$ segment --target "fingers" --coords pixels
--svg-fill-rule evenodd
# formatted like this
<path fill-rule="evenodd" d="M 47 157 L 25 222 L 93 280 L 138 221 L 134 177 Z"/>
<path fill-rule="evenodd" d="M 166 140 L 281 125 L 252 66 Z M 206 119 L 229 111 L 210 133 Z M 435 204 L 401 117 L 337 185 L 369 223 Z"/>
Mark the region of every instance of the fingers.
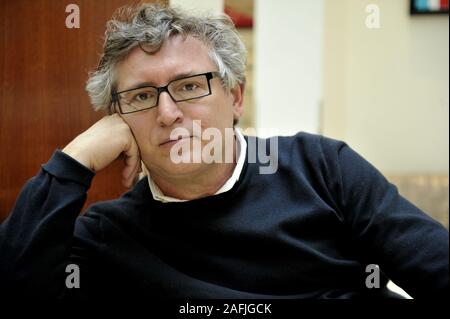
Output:
<path fill-rule="evenodd" d="M 141 170 L 140 165 L 140 163 L 132 170 L 133 171 L 126 176 L 123 176 L 123 178 L 122 182 L 125 187 L 129 188 L 132 186 L 133 182 L 138 175 Z"/>
<path fill-rule="evenodd" d="M 139 149 L 131 129 L 122 117 L 118 114 L 111 115 L 114 121 L 117 121 L 126 132 L 123 136 L 127 136 L 128 140 L 122 152 L 122 154 L 124 157 L 125 166 L 122 172 L 122 182 L 124 186 L 128 188 L 132 186 L 133 182 L 138 174 L 141 170 L 141 161 L 140 156 Z"/>
<path fill-rule="evenodd" d="M 141 161 L 138 147 L 136 142 L 130 132 L 130 138 L 129 147 L 124 151 L 125 159 L 125 167 L 122 174 L 123 180 L 123 184 L 127 187 L 131 187 L 133 182 L 135 178 L 141 170 Z"/>

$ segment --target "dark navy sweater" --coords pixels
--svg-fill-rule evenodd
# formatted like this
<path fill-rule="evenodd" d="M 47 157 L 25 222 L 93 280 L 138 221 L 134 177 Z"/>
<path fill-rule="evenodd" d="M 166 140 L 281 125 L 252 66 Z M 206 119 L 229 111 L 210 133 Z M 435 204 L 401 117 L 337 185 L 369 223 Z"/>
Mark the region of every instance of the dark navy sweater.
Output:
<path fill-rule="evenodd" d="M 294 136 L 278 138 L 278 171 L 274 174 L 259 174 L 260 163 L 245 163 L 239 180 L 229 192 L 186 202 L 162 203 L 153 199 L 146 178 L 141 180 L 120 199 L 93 204 L 79 217 L 94 173 L 61 151 L 56 151 L 36 176 L 25 185 L 10 216 L 0 225 L 0 291 L 8 296 L 21 295 L 47 297 L 152 296 L 158 298 L 349 298 L 385 296 L 386 277 L 391 279 L 415 298 L 448 294 L 449 260 L 448 231 L 398 194 L 395 186 L 391 184 L 370 164 L 344 143 L 317 135 L 301 133 Z M 77 264 L 80 270 L 80 288 L 65 288 L 66 268 L 68 264 Z M 379 265 L 382 276 L 380 288 L 368 288 L 366 267 L 371 264 Z"/>

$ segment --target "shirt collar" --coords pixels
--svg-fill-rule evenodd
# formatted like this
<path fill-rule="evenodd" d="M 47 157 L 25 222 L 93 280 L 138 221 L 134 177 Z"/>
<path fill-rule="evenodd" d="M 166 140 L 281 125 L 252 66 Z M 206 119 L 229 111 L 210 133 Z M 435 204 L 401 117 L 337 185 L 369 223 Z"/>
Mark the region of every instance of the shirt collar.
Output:
<path fill-rule="evenodd" d="M 239 179 L 243 168 L 246 156 L 247 148 L 247 143 L 244 137 L 238 128 L 234 128 L 237 144 L 237 157 L 238 159 L 232 175 L 213 196 L 226 192 L 232 189 L 235 184 Z M 164 195 L 160 188 L 158 186 L 153 180 L 150 173 L 147 169 L 143 163 L 143 169 L 147 176 L 150 189 L 154 200 L 160 201 L 164 203 L 173 202 L 184 202 L 190 200 L 185 200 L 172 197 Z"/>

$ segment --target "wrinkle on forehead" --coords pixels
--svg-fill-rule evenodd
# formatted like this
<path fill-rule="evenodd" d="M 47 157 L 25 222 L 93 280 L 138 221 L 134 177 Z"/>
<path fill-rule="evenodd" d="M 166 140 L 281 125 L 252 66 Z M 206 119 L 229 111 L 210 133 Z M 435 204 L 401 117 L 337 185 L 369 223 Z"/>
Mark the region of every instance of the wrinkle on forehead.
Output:
<path fill-rule="evenodd" d="M 200 40 L 191 36 L 183 37 L 185 36 L 177 35 L 168 38 L 163 44 L 159 50 L 151 54 L 140 49 L 139 46 L 133 49 L 123 60 L 118 63 L 117 69 L 118 91 L 125 90 L 132 87 L 138 83 L 150 82 L 157 86 L 166 85 L 171 79 L 179 74 L 188 73 L 201 73 L 215 70 L 216 68 L 209 55 L 210 48 Z"/>

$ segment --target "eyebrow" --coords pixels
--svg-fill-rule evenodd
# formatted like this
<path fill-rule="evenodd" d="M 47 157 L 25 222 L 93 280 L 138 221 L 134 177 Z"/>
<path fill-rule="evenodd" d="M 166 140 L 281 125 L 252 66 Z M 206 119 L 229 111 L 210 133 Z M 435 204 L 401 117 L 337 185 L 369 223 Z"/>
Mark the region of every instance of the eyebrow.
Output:
<path fill-rule="evenodd" d="M 153 82 L 146 81 L 144 82 L 140 82 L 133 85 L 121 91 L 127 91 L 144 87 L 151 86 L 157 87 L 157 85 Z M 192 71 L 187 71 L 189 72 L 184 72 L 176 75 L 169 78 L 169 80 L 166 84 L 166 85 L 172 81 L 191 76 L 198 74 L 200 74 Z"/>

